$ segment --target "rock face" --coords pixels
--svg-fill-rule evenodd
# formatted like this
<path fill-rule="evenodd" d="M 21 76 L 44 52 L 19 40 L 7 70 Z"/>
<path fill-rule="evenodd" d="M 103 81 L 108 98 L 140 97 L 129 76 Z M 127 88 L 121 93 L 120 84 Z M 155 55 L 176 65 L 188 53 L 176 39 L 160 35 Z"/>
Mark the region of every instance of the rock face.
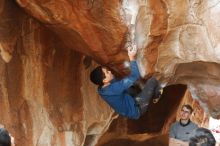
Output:
<path fill-rule="evenodd" d="M 87 0 L 83 0 L 71 2 L 67 0 L 53 1 L 19 0 L 17 0 L 18 4 L 31 15 L 57 34 L 60 39 L 67 47 L 83 53 L 91 57 L 100 63 L 108 66 L 118 73 L 124 69 L 123 64 L 126 57 L 124 48 L 135 45 L 141 50 L 138 58 L 142 76 L 148 76 L 156 71 L 164 78 L 164 82 L 172 84 L 182 83 L 187 84 L 189 89 L 195 98 L 199 98 L 210 110 L 212 116 L 218 118 L 220 109 L 218 100 L 220 93 L 218 89 L 219 75 L 220 74 L 219 67 L 219 31 L 218 26 L 219 2 L 214 0 L 200 1 L 196 0 L 190 1 L 176 1 L 168 0 L 164 1 L 156 0 L 142 0 L 138 1 L 130 0 L 126 0 L 122 1 L 116 0 L 110 2 L 98 0 L 94 1 Z"/>
<path fill-rule="evenodd" d="M 0 123 L 4 125 L 12 134 L 15 138 L 16 145 L 29 146 L 41 146 L 82 145 L 87 142 L 93 145 L 101 134 L 107 129 L 113 118 L 113 112 L 100 98 L 96 93 L 96 88 L 88 80 L 89 72 L 96 65 L 92 62 L 90 66 L 85 66 L 85 59 L 83 55 L 73 50 L 68 49 L 54 34 L 38 22 L 18 9 L 14 2 L 10 1 L 1 1 L 3 6 L 1 10 L 1 14 L 3 18 L 1 25 L 1 44 L 3 50 L 9 54 L 13 54 L 9 64 L 3 53 L 0 62 Z M 18 16 L 11 15 L 12 12 Z M 19 21 L 14 18 L 20 18 Z"/>
<path fill-rule="evenodd" d="M 121 49 L 121 47 L 125 41 L 128 29 L 124 23 L 123 25 L 120 15 L 120 9 L 121 5 L 118 0 L 110 1 L 90 1 L 84 0 L 70 1 L 66 0 L 52 1 L 47 1 L 17 0 L 18 4 L 26 11 L 31 15 L 41 22 L 46 26 L 57 34 L 60 39 L 67 47 L 75 50 L 87 55 L 91 57 L 100 63 L 117 67 L 121 65 L 122 61 L 127 57 L 126 55 L 127 53 Z"/>
<path fill-rule="evenodd" d="M 75 145 L 88 146 L 95 145 L 100 137 L 109 127 L 113 119 L 117 117 L 109 106 L 105 104 L 96 92 L 96 87 L 90 83 L 88 77 L 90 72 L 98 63 L 109 67 L 119 76 L 124 76 L 128 70 L 125 65 L 127 58 L 127 48 L 136 46 L 139 50 L 137 58 L 142 77 L 147 78 L 153 74 L 157 75 L 163 83 L 171 86 L 167 87 L 162 101 L 157 106 L 152 105 L 149 112 L 141 119 L 137 121 L 128 120 L 120 117 L 118 121 L 119 125 L 125 123 L 124 129 L 130 134 L 151 133 L 166 133 L 169 126 L 169 121 L 173 120 L 187 87 L 190 92 L 211 115 L 216 118 L 220 118 L 220 91 L 219 87 L 220 75 L 220 55 L 219 46 L 220 39 L 218 26 L 220 1 L 210 0 L 193 0 L 189 1 L 183 0 L 113 0 L 109 1 L 105 0 L 58 0 L 54 1 L 48 0 L 16 0 L 0 0 L 0 91 L 0 121 L 14 136 L 17 145 L 30 146 L 64 146 Z M 114 121 L 109 130 L 114 129 Z M 157 117 L 161 111 L 163 116 Z M 165 108 L 168 104 L 170 109 Z"/>

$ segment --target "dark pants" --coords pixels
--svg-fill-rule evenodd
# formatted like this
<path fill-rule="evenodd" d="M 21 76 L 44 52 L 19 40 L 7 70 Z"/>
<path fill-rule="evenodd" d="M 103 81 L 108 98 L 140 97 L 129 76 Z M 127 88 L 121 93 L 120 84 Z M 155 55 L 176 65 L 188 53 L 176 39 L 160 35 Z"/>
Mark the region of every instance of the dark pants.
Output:
<path fill-rule="evenodd" d="M 144 87 L 140 93 L 135 97 L 135 100 L 140 112 L 140 115 L 142 115 L 146 112 L 150 101 L 153 96 L 156 96 L 157 92 L 159 92 L 160 88 L 160 84 L 154 77 L 150 77 L 152 78 L 148 79 L 144 86 Z"/>

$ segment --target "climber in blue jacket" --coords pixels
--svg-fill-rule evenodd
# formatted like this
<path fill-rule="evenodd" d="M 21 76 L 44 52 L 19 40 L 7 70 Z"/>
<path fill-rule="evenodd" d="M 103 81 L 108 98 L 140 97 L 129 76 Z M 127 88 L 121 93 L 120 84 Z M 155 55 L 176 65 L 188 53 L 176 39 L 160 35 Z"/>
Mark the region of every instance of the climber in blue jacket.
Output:
<path fill-rule="evenodd" d="M 127 117 L 131 119 L 137 119 L 146 112 L 147 108 L 152 97 L 154 98 L 153 101 L 154 103 L 158 102 L 161 96 L 163 90 L 156 78 L 152 77 L 148 79 L 144 86 L 142 90 L 137 96 L 133 97 L 127 92 L 130 86 L 131 87 L 139 78 L 140 80 L 140 75 L 136 60 L 137 49 L 128 49 L 128 54 L 130 62 L 130 66 L 131 70 L 130 74 L 124 78 L 120 80 L 115 80 L 114 76 L 110 70 L 108 68 L 101 66 L 96 67 L 90 74 L 90 79 L 94 84 L 98 85 L 98 92 L 101 96 L 115 111 L 116 112 L 121 115 Z"/>

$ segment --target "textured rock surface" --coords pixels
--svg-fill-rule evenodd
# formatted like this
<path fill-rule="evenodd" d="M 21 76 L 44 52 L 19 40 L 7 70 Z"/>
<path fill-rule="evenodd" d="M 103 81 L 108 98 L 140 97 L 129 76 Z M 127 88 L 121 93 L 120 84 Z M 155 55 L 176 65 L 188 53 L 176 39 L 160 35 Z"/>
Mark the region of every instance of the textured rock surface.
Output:
<path fill-rule="evenodd" d="M 126 47 L 135 46 L 139 47 L 138 64 L 142 75 L 145 79 L 155 73 L 167 84 L 186 84 L 193 97 L 199 99 L 200 104 L 215 117 L 220 117 L 220 91 L 219 87 L 220 75 L 219 27 L 218 23 L 220 2 L 216 0 L 175 0 L 109 0 L 59 0 L 55 1 L 47 0 L 0 0 L 0 106 L 0 122 L 8 128 L 15 137 L 16 145 L 31 146 L 49 146 L 78 145 L 89 146 L 94 145 L 100 136 L 108 129 L 109 125 L 114 118 L 112 110 L 96 95 L 96 89 L 88 80 L 89 72 L 96 66 L 92 59 L 98 63 L 108 66 L 119 75 L 123 75 L 127 72 L 126 63 L 127 58 Z M 133 121 L 121 118 L 110 126 L 117 130 L 124 126 L 121 133 L 130 135 L 150 132 L 166 134 L 169 124 L 175 119 L 177 109 L 187 86 L 180 88 L 175 86 L 165 92 L 163 100 L 156 106 L 151 106 L 149 111 L 144 117 L 137 121 Z M 206 120 L 195 117 L 201 122 Z M 158 113 L 164 116 L 158 117 Z M 170 109 L 165 108 L 168 104 Z M 204 112 L 200 109 L 200 113 Z M 118 123 L 120 128 L 117 128 Z"/>
<path fill-rule="evenodd" d="M 4 17 L 8 13 L 8 19 L 1 19 L 1 36 L 4 46 L 9 46 L 13 47 L 5 50 L 14 53 L 9 63 L 5 63 L 6 60 L 0 59 L 0 121 L 12 134 L 15 137 L 16 145 L 31 146 L 40 146 L 82 145 L 86 142 L 94 145 L 99 136 L 107 129 L 113 118 L 113 112 L 96 94 L 96 89 L 88 80 L 88 76 L 91 69 L 94 68 L 94 63 L 87 67 L 83 64 L 84 59 L 83 55 L 67 48 L 50 31 L 38 22 L 24 13 L 11 1 L 2 1 L 3 8 L 1 9 L 1 13 Z M 10 17 L 9 12 L 20 15 L 20 21 Z M 16 38 L 16 44 L 10 40 Z M 10 23 L 15 24 L 9 27 Z M 11 36 L 7 33 L 11 31 Z"/>
<path fill-rule="evenodd" d="M 120 3 L 118 0 L 110 1 L 91 1 L 83 0 L 71 1 L 67 0 L 51 1 L 19 0 L 17 1 L 21 7 L 25 9 L 28 13 L 36 18 L 57 34 L 62 42 L 69 48 L 76 50 L 90 56 L 94 59 L 100 63 L 117 67 L 121 67 L 123 60 L 127 57 L 126 52 L 122 50 L 120 46 L 122 46 L 126 38 L 126 35 L 128 30 L 125 24 L 123 24 L 120 15 Z"/>
<path fill-rule="evenodd" d="M 167 33 L 163 40 L 158 49 L 158 54 L 157 71 L 163 74 L 161 75 L 172 83 L 182 83 L 187 84 L 194 98 L 198 98 L 204 103 L 205 103 L 204 107 L 208 107 L 212 116 L 218 118 L 220 117 L 219 110 L 220 106 L 219 99 L 220 95 L 219 88 L 219 77 L 220 73 L 219 66 L 220 57 L 219 46 L 219 32 L 217 20 L 218 20 L 220 11 L 219 10 L 219 1 L 212 0 L 210 1 L 204 1 L 195 0 L 191 1 L 167 1 L 167 7 L 169 11 L 170 15 L 168 20 L 168 24 Z"/>
<path fill-rule="evenodd" d="M 149 146 L 147 145 L 152 146 L 168 146 L 168 135 L 163 135 L 159 136 L 156 136 L 148 138 L 150 139 L 137 141 L 137 139 L 141 139 L 136 137 L 136 141 L 131 139 L 123 138 L 119 139 L 115 139 L 111 141 L 105 143 L 101 146 L 126 146 L 124 145 L 129 146 Z"/>
<path fill-rule="evenodd" d="M 219 31 L 218 27 L 219 9 L 219 1 L 213 0 L 200 1 L 200 0 L 185 1 L 177 0 L 179 1 L 167 0 L 163 1 L 157 0 L 126 0 L 122 1 L 116 0 L 112 1 L 90 0 L 70 1 L 66 0 L 54 1 L 17 0 L 18 4 L 30 14 L 40 21 L 46 26 L 55 32 L 67 47 L 81 52 L 91 57 L 100 63 L 109 66 L 116 72 L 121 73 L 124 68 L 123 66 L 126 55 L 124 48 L 130 45 L 135 45 L 140 49 L 138 58 L 142 76 L 148 76 L 157 71 L 163 78 L 165 83 L 175 84 L 180 83 L 187 84 L 194 97 L 200 99 L 210 110 L 213 117 L 219 117 L 220 106 L 218 100 L 220 95 L 218 83 L 220 74 L 219 67 L 220 56 L 219 47 Z"/>

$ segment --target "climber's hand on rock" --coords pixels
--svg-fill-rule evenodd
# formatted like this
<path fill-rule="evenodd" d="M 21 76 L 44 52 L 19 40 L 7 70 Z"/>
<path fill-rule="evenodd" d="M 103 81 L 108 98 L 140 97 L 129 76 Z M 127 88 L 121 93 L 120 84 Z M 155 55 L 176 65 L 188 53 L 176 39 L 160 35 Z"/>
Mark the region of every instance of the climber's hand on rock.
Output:
<path fill-rule="evenodd" d="M 130 61 L 135 60 L 136 59 L 137 49 L 135 46 L 132 48 L 128 48 L 128 54 Z"/>

